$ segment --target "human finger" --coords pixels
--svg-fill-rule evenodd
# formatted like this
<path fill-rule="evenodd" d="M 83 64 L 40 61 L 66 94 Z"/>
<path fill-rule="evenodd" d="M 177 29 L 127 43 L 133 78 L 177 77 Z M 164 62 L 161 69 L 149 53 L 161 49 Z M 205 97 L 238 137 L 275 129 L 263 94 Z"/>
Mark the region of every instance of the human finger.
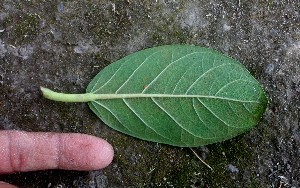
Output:
<path fill-rule="evenodd" d="M 29 171 L 51 169 L 81 170 L 83 171 L 100 169 L 109 165 L 113 158 L 113 148 L 109 143 L 102 139 L 93 136 L 75 133 L 49 133 L 35 132 L 13 131 L 0 131 L 0 159 L 1 163 L 0 168 L 0 174 Z"/>

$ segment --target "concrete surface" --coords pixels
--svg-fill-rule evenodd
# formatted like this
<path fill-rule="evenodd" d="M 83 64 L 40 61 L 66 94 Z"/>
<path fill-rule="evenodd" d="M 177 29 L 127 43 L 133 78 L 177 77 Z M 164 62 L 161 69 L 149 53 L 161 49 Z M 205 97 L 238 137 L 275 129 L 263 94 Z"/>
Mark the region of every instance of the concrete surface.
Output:
<path fill-rule="evenodd" d="M 90 134 L 105 138 L 115 147 L 115 157 L 113 163 L 106 169 L 90 172 L 80 172 L 56 170 L 1 175 L 0 179 L 22 187 L 145 187 L 253 187 L 296 188 L 300 187 L 300 137 L 299 133 L 300 105 L 300 6 L 299 0 L 233 1 L 201 1 L 166 0 L 140 1 L 125 0 L 115 1 L 82 1 L 0 0 L 0 129 L 15 129 L 33 131 L 77 132 Z M 49 101 L 41 97 L 39 86 L 45 86 L 55 90 L 76 93 L 83 92 L 91 79 L 104 67 L 112 62 L 133 52 L 146 48 L 160 45 L 177 43 L 200 45 L 218 50 L 238 60 L 246 66 L 255 78 L 259 79 L 269 98 L 269 105 L 259 125 L 247 133 L 225 142 L 194 149 L 214 170 L 212 171 L 202 164 L 188 148 L 179 148 L 139 140 L 119 133 L 107 127 L 91 112 L 86 104 L 68 104 Z"/>

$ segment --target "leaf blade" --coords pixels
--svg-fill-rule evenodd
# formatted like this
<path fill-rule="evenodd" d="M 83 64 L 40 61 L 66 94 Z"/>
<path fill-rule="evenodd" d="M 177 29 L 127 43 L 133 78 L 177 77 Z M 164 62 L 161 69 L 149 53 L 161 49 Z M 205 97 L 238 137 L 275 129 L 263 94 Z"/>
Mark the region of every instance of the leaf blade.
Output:
<path fill-rule="evenodd" d="M 126 94 L 123 99 L 98 100 L 89 102 L 89 106 L 100 119 L 112 128 L 129 135 L 143 139 L 178 146 L 198 146 L 228 139 L 247 130 L 257 124 L 266 107 L 267 101 L 264 92 L 258 83 L 241 64 L 236 61 L 210 49 L 194 46 L 173 45 L 151 48 L 137 52 L 113 63 L 100 72 L 92 81 L 87 88 L 87 93 L 104 94 Z M 112 113 L 104 113 L 104 109 L 100 110 L 101 106 Z"/>

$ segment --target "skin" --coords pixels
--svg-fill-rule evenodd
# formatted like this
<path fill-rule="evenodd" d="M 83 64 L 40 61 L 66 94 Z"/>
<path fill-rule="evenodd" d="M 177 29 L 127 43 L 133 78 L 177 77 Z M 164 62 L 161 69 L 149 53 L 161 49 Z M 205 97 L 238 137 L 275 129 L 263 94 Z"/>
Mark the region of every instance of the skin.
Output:
<path fill-rule="evenodd" d="M 0 174 L 5 174 L 9 173 L 33 171 L 37 170 L 56 169 L 75 170 L 84 171 L 95 170 L 104 168 L 110 164 L 114 155 L 112 146 L 103 139 L 88 135 L 73 133 L 43 133 L 35 132 L 13 131 L 0 131 Z M 0 188 L 9 188 L 16 187 L 0 181 Z"/>

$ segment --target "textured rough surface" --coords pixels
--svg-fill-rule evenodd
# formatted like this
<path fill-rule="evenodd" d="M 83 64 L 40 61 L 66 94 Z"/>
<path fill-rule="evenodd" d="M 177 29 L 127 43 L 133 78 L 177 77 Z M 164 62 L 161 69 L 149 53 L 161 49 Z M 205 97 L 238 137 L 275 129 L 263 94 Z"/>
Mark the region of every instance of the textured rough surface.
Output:
<path fill-rule="evenodd" d="M 300 146 L 299 123 L 300 115 L 300 67 L 299 63 L 300 53 L 300 4 L 298 0 L 282 1 L 173 1 L 169 0 L 147 1 L 80 1 L 21 1 L 3 0 L 0 6 L 0 129 L 17 129 L 31 131 L 82 132 L 105 138 L 115 147 L 115 157 L 113 162 L 107 169 L 91 172 L 78 172 L 57 170 L 1 175 L 0 179 L 22 187 L 154 187 L 158 186 L 169 187 L 279 187 L 298 188 L 300 183 Z M 110 63 L 133 52 L 149 47 L 175 43 L 200 45 L 218 50 L 242 62 L 261 83 L 269 98 L 269 106 L 258 126 L 245 134 L 225 142 L 194 149 L 214 170 L 212 171 L 200 162 L 189 149 L 183 149 L 139 140 L 115 132 L 102 123 L 88 108 L 87 104 L 73 104 L 55 103 L 42 98 L 39 91 L 39 86 L 44 86 L 60 91 L 76 93 L 83 92 L 91 79 L 104 67 Z"/>

